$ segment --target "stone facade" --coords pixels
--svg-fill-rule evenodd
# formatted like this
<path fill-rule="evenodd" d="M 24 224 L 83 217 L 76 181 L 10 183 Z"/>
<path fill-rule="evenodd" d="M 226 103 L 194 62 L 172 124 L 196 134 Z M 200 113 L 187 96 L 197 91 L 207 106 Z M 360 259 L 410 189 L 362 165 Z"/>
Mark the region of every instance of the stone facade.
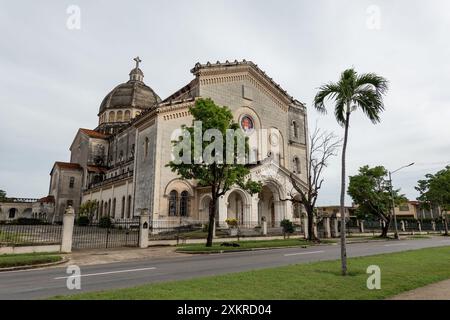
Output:
<path fill-rule="evenodd" d="M 192 125 L 192 117 L 188 110 L 198 98 L 211 98 L 216 104 L 227 106 L 232 112 L 236 122 L 244 124 L 243 119 L 255 129 L 250 135 L 250 146 L 254 162 L 251 166 L 251 178 L 262 182 L 264 186 L 261 193 L 253 196 L 236 187 L 225 194 L 219 201 L 218 224 L 225 224 L 226 218 L 237 218 L 241 224 L 252 226 L 258 224 L 263 220 L 267 221 L 269 227 L 279 226 L 278 222 L 285 218 L 300 221 L 300 215 L 294 213 L 294 209 L 288 199 L 293 191 L 289 176 L 293 172 L 301 185 L 306 179 L 307 139 L 308 130 L 306 109 L 304 105 L 290 96 L 255 64 L 246 60 L 239 62 L 196 64 L 191 71 L 195 77 L 190 83 L 162 101 L 150 88 L 143 84 L 143 74 L 137 64 L 130 74 L 130 81 L 115 88 L 102 102 L 99 113 L 99 125 L 95 130 L 79 129 L 70 149 L 71 153 L 70 164 L 79 166 L 70 170 L 67 166 L 55 164 L 52 174 L 50 194 L 55 196 L 55 215 L 61 215 L 67 205 L 67 200 L 71 199 L 77 213 L 80 202 L 97 201 L 98 207 L 95 218 L 108 215 L 116 219 L 133 217 L 148 211 L 152 221 L 207 220 L 211 198 L 208 188 L 196 186 L 196 181 L 182 180 L 166 166 L 171 159 L 173 132 L 183 125 Z M 74 178 L 78 189 L 67 189 L 70 177 Z M 130 118 L 125 120 L 124 115 L 128 110 Z M 109 112 L 116 113 L 110 117 Z"/>

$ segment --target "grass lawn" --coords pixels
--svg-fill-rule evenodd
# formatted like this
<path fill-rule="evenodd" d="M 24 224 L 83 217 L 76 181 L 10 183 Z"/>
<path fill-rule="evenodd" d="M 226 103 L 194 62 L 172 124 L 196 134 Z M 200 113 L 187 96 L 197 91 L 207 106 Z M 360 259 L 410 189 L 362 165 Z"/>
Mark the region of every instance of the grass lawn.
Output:
<path fill-rule="evenodd" d="M 60 261 L 63 258 L 57 254 L 49 253 L 34 253 L 30 254 L 6 254 L 0 255 L 0 268 L 4 268 L 20 266 L 29 265 L 48 263 Z"/>
<path fill-rule="evenodd" d="M 205 243 L 197 244 L 190 244 L 180 245 L 177 249 L 177 251 L 190 252 L 209 252 L 232 251 L 247 249 L 265 248 L 276 247 L 303 246 L 311 244 L 303 239 L 293 238 L 291 239 L 262 240 L 259 240 L 231 241 L 233 243 L 238 243 L 240 247 L 229 247 L 219 245 L 223 242 L 215 242 L 212 247 L 205 247 Z M 329 240 L 322 240 L 322 243 L 332 243 L 335 241 Z M 223 241 L 229 243 L 230 241 Z"/>
<path fill-rule="evenodd" d="M 450 278 L 450 247 L 440 247 L 394 253 L 349 259 L 349 276 L 343 277 L 339 274 L 340 266 L 340 261 L 331 261 L 308 263 L 268 269 L 192 279 L 144 285 L 137 287 L 93 293 L 85 293 L 73 296 L 55 297 L 61 299 L 174 299 L 273 299 L 383 299 L 405 291 Z M 378 265 L 381 270 L 381 290 L 367 290 L 366 283 L 368 276 L 365 271 L 369 265 Z"/>

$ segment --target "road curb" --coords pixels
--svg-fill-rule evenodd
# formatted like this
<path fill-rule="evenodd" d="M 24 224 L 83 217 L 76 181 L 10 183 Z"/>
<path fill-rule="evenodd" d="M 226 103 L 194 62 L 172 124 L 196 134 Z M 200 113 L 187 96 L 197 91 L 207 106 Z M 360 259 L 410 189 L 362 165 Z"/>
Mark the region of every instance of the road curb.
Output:
<path fill-rule="evenodd" d="M 297 248 L 306 248 L 318 246 L 331 245 L 337 245 L 337 243 L 323 243 L 325 244 L 305 245 L 291 246 L 275 247 L 253 248 L 243 249 L 229 250 L 225 250 L 203 251 L 196 251 L 180 250 L 176 249 L 175 252 L 179 253 L 194 254 L 217 254 L 228 253 L 241 252 L 252 251 L 271 250 L 276 249 Z"/>
<path fill-rule="evenodd" d="M 64 257 L 59 261 L 48 263 L 46 263 L 31 265 L 18 266 L 14 267 L 0 268 L 0 272 L 13 271 L 26 270 L 31 269 L 35 269 L 40 268 L 53 266 L 63 264 L 69 261 L 70 259 L 66 257 Z"/>

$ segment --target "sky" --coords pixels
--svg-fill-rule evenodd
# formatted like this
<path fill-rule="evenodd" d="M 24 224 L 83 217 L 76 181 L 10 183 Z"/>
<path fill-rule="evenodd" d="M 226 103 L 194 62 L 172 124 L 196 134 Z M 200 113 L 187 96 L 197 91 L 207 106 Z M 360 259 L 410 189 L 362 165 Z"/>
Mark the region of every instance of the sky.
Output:
<path fill-rule="evenodd" d="M 362 165 L 383 165 L 391 171 L 415 161 L 415 165 L 393 174 L 393 185 L 414 200 L 417 194 L 413 187 L 426 173 L 435 172 L 450 163 L 450 56 L 450 2 L 446 0 L 416 1 L 366 1 L 362 0 L 276 1 L 239 0 L 139 1 L 12 1 L 0 0 L 0 187 L 11 197 L 40 197 L 48 194 L 49 174 L 54 161 L 70 161 L 69 147 L 79 127 L 96 128 L 99 105 L 106 94 L 117 84 L 128 81 L 128 74 L 134 63 L 131 59 L 139 54 L 145 82 L 163 99 L 189 82 L 193 77 L 189 70 L 198 62 L 251 59 L 294 97 L 307 105 L 310 129 L 317 126 L 343 137 L 343 130 L 335 121 L 331 102 L 327 106 L 331 112 L 323 116 L 314 110 L 312 102 L 319 86 L 330 81 L 337 81 L 341 72 L 352 66 L 360 73 L 374 72 L 387 78 L 390 84 L 380 124 L 374 125 L 360 112 L 352 113 L 347 158 L 348 175 L 354 175 Z M 340 173 L 340 156 L 331 160 L 324 174 L 324 184 L 320 194 L 318 205 L 339 204 Z"/>

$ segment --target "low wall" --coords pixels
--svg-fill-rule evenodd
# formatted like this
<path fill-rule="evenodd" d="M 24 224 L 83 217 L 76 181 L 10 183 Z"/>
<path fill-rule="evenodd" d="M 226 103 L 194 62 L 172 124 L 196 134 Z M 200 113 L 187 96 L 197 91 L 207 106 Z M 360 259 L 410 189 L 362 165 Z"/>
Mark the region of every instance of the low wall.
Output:
<path fill-rule="evenodd" d="M 27 246 L 5 247 L 0 247 L 0 254 L 16 254 L 33 253 L 54 252 L 60 252 L 61 250 L 61 245 L 41 245 L 39 246 Z"/>

